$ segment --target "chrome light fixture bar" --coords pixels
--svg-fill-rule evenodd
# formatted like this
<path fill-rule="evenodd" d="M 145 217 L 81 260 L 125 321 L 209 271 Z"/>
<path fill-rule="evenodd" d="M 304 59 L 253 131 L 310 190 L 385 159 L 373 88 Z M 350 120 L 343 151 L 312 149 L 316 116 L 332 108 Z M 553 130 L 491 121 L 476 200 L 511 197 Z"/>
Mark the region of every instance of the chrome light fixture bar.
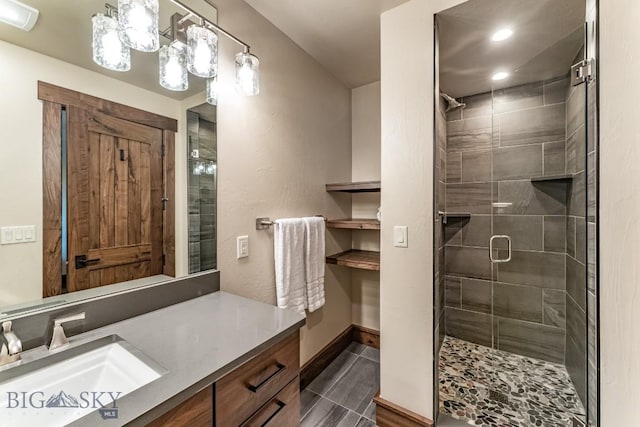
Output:
<path fill-rule="evenodd" d="M 239 93 L 248 96 L 253 96 L 259 94 L 259 60 L 257 56 L 251 54 L 249 45 L 216 24 L 208 20 L 191 8 L 179 0 L 170 0 L 171 2 L 185 10 L 189 15 L 197 17 L 201 22 L 204 27 L 208 26 L 244 47 L 244 50 L 236 55 L 235 65 L 236 67 L 236 88 Z M 208 97 L 206 98 L 216 99 L 218 97 Z"/>
<path fill-rule="evenodd" d="M 93 56 L 96 63 L 108 69 L 126 72 L 130 67 L 130 48 L 142 51 L 155 51 L 159 49 L 159 35 L 167 38 L 172 42 L 167 46 L 161 47 L 159 55 L 159 82 L 164 88 L 175 91 L 183 91 L 188 89 L 188 79 L 187 70 L 193 75 L 207 79 L 207 101 L 212 104 L 217 104 L 218 58 L 218 34 L 222 34 L 243 47 L 243 51 L 235 56 L 235 85 L 238 93 L 248 96 L 253 96 L 259 94 L 259 59 L 250 52 L 250 46 L 235 36 L 209 20 L 179 0 L 168 0 L 187 12 L 184 16 L 175 13 L 171 18 L 171 27 L 162 33 L 158 31 L 158 17 L 159 11 L 158 0 L 118 0 L 119 9 L 106 3 L 107 14 L 95 14 L 93 25 Z"/>

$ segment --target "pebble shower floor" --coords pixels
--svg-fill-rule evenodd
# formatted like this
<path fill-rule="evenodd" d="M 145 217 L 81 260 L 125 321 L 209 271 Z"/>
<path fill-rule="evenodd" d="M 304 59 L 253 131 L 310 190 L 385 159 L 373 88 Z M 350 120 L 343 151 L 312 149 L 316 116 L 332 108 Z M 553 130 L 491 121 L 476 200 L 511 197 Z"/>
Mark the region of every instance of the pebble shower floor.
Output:
<path fill-rule="evenodd" d="M 487 427 L 530 427 L 534 426 L 551 427 L 573 427 L 574 416 L 584 420 L 585 410 L 570 379 L 566 368 L 562 365 L 508 353 L 446 336 L 442 346 L 439 359 L 440 383 L 440 412 L 472 425 Z"/>

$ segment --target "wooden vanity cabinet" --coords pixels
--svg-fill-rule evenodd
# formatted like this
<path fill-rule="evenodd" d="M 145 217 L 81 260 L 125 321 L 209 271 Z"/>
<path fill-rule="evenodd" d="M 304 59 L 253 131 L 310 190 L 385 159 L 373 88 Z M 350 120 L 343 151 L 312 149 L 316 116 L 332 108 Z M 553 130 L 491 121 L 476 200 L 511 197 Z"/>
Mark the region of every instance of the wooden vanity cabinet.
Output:
<path fill-rule="evenodd" d="M 258 425 L 273 426 L 299 425 L 299 371 L 300 361 L 299 356 L 300 340 L 298 331 L 287 338 L 253 358 L 218 381 L 215 385 L 215 427 L 233 427 Z M 293 411 L 297 422 L 291 425 L 283 420 Z M 261 422 L 256 424 L 257 420 L 261 420 L 264 416 L 268 417 Z"/>
<path fill-rule="evenodd" d="M 295 333 L 259 354 L 219 380 L 212 386 L 206 388 L 175 408 L 152 422 L 147 426 L 156 427 L 180 427 L 184 426 L 195 427 L 294 427 L 300 425 L 299 358 L 300 338 L 298 330 Z"/>
<path fill-rule="evenodd" d="M 211 427 L 213 424 L 213 387 L 210 386 L 190 398 L 177 407 L 173 409 L 147 425 L 147 427 L 181 427 L 185 426 L 194 427 Z"/>

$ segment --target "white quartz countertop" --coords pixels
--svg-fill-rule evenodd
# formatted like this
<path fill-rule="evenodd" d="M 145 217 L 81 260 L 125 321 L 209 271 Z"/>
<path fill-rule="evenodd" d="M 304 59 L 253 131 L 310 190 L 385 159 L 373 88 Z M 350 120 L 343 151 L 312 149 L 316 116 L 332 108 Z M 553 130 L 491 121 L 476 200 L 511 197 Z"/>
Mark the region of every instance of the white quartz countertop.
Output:
<path fill-rule="evenodd" d="M 289 335 L 304 325 L 306 317 L 292 310 L 286 310 L 224 292 L 210 294 L 103 327 L 71 338 L 70 343 L 74 346 L 115 334 L 121 337 L 168 371 L 160 378 L 117 400 L 118 418 L 103 420 L 97 411 L 74 422 L 72 426 L 118 426 L 133 422 L 133 425 L 144 425 L 167 410 L 178 405 L 265 349 Z"/>

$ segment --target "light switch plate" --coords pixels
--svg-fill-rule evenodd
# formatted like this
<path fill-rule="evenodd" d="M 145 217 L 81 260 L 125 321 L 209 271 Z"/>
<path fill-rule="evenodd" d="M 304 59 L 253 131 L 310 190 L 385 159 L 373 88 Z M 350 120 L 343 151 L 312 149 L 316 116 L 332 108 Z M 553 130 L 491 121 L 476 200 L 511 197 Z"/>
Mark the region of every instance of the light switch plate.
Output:
<path fill-rule="evenodd" d="M 28 226 L 22 226 L 0 227 L 0 244 L 5 245 L 36 242 L 36 228 L 33 224 Z"/>
<path fill-rule="evenodd" d="M 249 237 L 247 236 L 238 236 L 237 239 L 237 259 L 246 258 L 249 256 Z"/>
<path fill-rule="evenodd" d="M 393 233 L 394 245 L 395 247 L 408 248 L 408 226 L 394 226 L 394 235 Z"/>

